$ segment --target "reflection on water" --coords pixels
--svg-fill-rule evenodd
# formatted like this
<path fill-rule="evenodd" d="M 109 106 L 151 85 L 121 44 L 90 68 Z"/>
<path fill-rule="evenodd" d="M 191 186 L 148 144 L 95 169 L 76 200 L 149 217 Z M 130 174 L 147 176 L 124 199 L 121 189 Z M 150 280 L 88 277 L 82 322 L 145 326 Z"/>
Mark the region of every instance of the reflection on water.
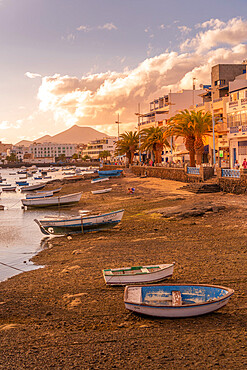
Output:
<path fill-rule="evenodd" d="M 4 280 L 23 271 L 26 271 L 41 267 L 31 264 L 30 259 L 38 252 L 47 247 L 47 238 L 44 238 L 38 226 L 33 220 L 36 218 L 41 218 L 48 214 L 49 215 L 57 215 L 58 211 L 54 209 L 42 209 L 25 211 L 20 207 L 22 206 L 21 199 L 26 196 L 18 190 L 17 192 L 2 192 L 0 195 L 0 205 L 4 205 L 5 209 L 0 212 L 0 281 Z M 0 173 L 2 177 L 7 179 L 4 182 L 15 185 L 15 181 L 19 181 L 19 175 L 9 175 L 9 173 L 16 173 L 17 169 L 0 169 Z M 42 181 L 28 178 L 27 180 L 30 185 L 41 182 Z M 62 178 L 62 171 L 52 174 L 53 178 Z M 62 214 L 66 214 L 66 210 L 59 213 Z"/>

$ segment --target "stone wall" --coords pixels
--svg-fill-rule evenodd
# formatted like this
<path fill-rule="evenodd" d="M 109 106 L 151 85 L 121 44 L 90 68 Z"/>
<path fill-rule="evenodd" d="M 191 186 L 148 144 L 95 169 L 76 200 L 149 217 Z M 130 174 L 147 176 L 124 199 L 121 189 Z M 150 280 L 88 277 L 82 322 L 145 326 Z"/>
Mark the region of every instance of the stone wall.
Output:
<path fill-rule="evenodd" d="M 221 177 L 221 171 L 218 171 L 217 175 L 218 177 L 218 183 L 221 189 L 221 191 L 229 193 L 242 194 L 247 193 L 247 175 L 246 170 L 240 170 L 240 178 L 235 178 Z"/>
<path fill-rule="evenodd" d="M 186 169 L 182 168 L 159 167 L 145 166 L 133 166 L 132 165 L 131 170 L 135 175 L 140 176 L 155 177 L 163 179 L 167 179 L 172 180 L 184 182 L 198 182 L 202 181 L 201 175 L 189 175 L 186 173 Z"/>

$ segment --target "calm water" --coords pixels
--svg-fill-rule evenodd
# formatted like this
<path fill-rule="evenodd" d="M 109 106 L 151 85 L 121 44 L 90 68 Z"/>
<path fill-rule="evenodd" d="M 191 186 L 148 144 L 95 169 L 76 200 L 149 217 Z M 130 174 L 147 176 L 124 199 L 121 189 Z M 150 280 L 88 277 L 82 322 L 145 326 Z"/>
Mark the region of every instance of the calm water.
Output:
<path fill-rule="evenodd" d="M 29 260 L 38 252 L 44 248 L 49 237 L 44 237 L 38 226 L 33 220 L 36 218 L 42 218 L 46 215 L 57 215 L 58 211 L 54 209 L 23 210 L 21 200 L 26 195 L 19 190 L 15 192 L 6 192 L 2 191 L 0 195 L 0 205 L 4 205 L 6 207 L 2 212 L 0 209 L 0 281 L 6 280 L 8 278 L 21 272 L 10 267 L 26 271 L 40 267 L 32 264 Z M 2 182 L 14 185 L 16 181 L 20 181 L 20 177 L 25 176 L 16 174 L 18 169 L 0 169 L 0 175 L 7 180 Z M 51 179 L 43 180 L 34 180 L 34 178 L 27 178 L 27 182 L 31 185 L 52 180 Z M 60 178 L 64 177 L 62 169 L 57 172 L 47 173 L 54 178 Z M 68 214 L 68 210 L 62 210 L 59 215 Z M 38 172 L 33 176 L 38 178 Z"/>

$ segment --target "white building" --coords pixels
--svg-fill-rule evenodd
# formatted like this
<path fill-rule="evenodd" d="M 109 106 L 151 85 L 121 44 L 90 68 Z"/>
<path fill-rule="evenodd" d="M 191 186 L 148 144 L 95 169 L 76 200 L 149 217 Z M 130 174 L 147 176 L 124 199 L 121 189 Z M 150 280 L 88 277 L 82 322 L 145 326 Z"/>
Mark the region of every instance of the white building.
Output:
<path fill-rule="evenodd" d="M 40 143 L 35 142 L 29 146 L 29 153 L 33 154 L 34 159 L 37 158 L 52 158 L 54 159 L 62 155 L 63 155 L 67 158 L 68 157 L 72 157 L 77 151 L 77 144 L 60 144 L 48 142 Z"/>
<path fill-rule="evenodd" d="M 237 77 L 234 81 L 229 83 L 230 100 L 227 104 L 227 114 L 228 136 L 229 141 L 230 163 L 230 167 L 233 168 L 237 159 L 240 165 L 241 165 L 245 157 L 247 160 L 247 77 L 246 72 Z"/>
<path fill-rule="evenodd" d="M 138 124 L 140 129 L 144 129 L 153 126 L 161 127 L 166 125 L 169 119 L 176 114 L 185 109 L 194 109 L 195 105 L 203 103 L 203 99 L 201 95 L 205 92 L 203 89 L 199 90 L 192 89 L 190 90 L 182 90 L 175 93 L 171 92 L 164 96 L 154 100 L 150 104 L 150 112 L 140 115 L 140 121 Z M 178 160 L 184 161 L 189 159 L 189 156 L 184 144 L 183 138 L 178 138 L 175 142 L 173 139 L 173 149 L 166 150 L 166 152 L 163 152 L 162 157 L 163 161 Z"/>
<path fill-rule="evenodd" d="M 92 141 L 87 144 L 87 147 L 82 150 L 82 156 L 88 155 L 90 158 L 94 159 L 98 159 L 100 154 L 104 151 L 109 151 L 112 158 L 113 155 L 114 157 L 115 148 L 115 144 L 118 138 L 114 137 L 106 137 L 106 138 L 95 140 Z"/>

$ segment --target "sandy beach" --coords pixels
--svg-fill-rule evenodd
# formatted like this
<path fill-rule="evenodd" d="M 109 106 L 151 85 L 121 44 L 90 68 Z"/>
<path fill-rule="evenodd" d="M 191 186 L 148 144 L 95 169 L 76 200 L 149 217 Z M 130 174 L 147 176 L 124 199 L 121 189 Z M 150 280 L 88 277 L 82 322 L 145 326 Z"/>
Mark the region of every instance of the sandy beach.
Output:
<path fill-rule="evenodd" d="M 208 368 L 243 369 L 247 367 L 246 337 L 247 333 L 247 224 L 247 196 L 218 193 L 212 194 L 196 194 L 180 189 L 184 183 L 154 178 L 140 178 L 125 170 L 125 176 L 100 184 L 91 184 L 90 180 L 82 180 L 72 183 L 64 183 L 62 194 L 84 191 L 80 203 L 72 210 L 75 215 L 81 209 L 103 212 L 125 208 L 123 220 L 116 228 L 107 231 L 47 239 L 44 250 L 33 258 L 34 263 L 46 267 L 17 275 L 0 284 L 0 369 L 145 369 L 203 369 Z M 220 310 L 208 315 L 183 319 L 161 319 L 139 316 L 126 310 L 124 306 L 122 287 L 106 287 L 101 269 L 145 264 L 170 263 L 174 260 L 176 264 L 173 276 L 164 282 L 171 283 L 201 283 L 227 286 L 234 289 L 235 293 L 226 306 Z M 101 195 L 92 195 L 91 190 L 112 187 L 112 192 Z M 194 208 L 203 209 L 200 215 L 187 214 L 182 211 Z M 173 207 L 180 207 L 180 216 L 172 215 Z M 128 194 L 128 187 L 135 187 L 134 195 Z M 169 209 L 171 217 L 164 217 Z"/>

